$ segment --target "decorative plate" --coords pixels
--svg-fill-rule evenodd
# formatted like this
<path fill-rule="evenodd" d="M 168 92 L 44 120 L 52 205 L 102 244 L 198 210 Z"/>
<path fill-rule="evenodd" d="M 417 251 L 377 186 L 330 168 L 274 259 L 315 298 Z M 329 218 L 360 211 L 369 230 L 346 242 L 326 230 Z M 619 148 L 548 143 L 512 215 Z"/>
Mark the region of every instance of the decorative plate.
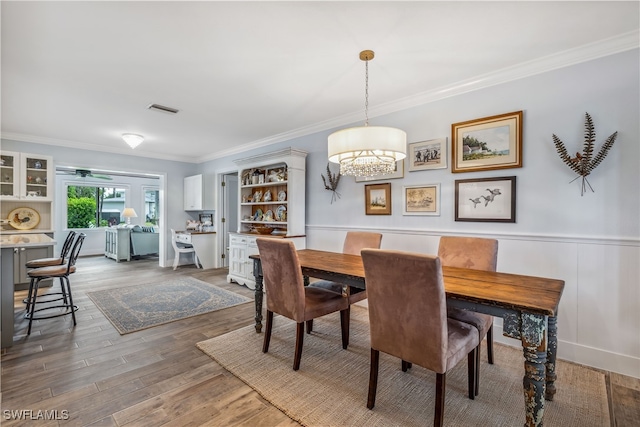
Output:
<path fill-rule="evenodd" d="M 263 220 L 263 221 L 267 222 L 271 222 L 274 221 L 274 216 L 272 210 L 268 210 L 264 213 Z"/>
<path fill-rule="evenodd" d="M 279 205 L 281 206 L 278 206 L 275 213 L 275 217 L 276 221 L 286 221 L 286 207 L 283 205 Z"/>
<path fill-rule="evenodd" d="M 271 193 L 268 189 L 264 194 L 263 199 L 264 202 L 270 202 L 271 200 Z"/>
<path fill-rule="evenodd" d="M 262 219 L 263 213 L 261 209 L 259 208 L 258 208 L 255 213 L 253 219 L 255 221 L 261 221 Z"/>
<path fill-rule="evenodd" d="M 262 197 L 262 191 L 257 190 L 254 194 L 253 197 L 253 202 L 256 203 L 260 202 Z"/>
<path fill-rule="evenodd" d="M 40 221 L 40 217 L 39 213 L 35 210 L 31 208 L 25 207 L 20 207 L 22 208 L 17 208 L 11 211 L 8 216 L 9 224 L 16 229 L 23 230 L 28 230 L 34 228 L 38 225 Z"/>
<path fill-rule="evenodd" d="M 286 201 L 286 192 L 283 190 L 278 193 L 278 201 Z"/>

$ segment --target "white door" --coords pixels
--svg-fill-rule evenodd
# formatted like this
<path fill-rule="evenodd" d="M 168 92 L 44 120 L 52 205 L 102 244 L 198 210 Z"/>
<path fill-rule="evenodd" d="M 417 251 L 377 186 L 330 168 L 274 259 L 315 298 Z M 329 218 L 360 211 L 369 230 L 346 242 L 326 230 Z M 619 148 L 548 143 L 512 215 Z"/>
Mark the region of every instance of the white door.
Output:
<path fill-rule="evenodd" d="M 229 174 L 223 175 L 222 180 L 223 185 L 222 198 L 222 218 L 221 223 L 222 227 L 221 234 L 223 239 L 222 254 L 224 254 L 221 265 L 224 267 L 229 267 L 229 232 L 236 232 L 238 228 L 238 177 L 237 172 Z"/>

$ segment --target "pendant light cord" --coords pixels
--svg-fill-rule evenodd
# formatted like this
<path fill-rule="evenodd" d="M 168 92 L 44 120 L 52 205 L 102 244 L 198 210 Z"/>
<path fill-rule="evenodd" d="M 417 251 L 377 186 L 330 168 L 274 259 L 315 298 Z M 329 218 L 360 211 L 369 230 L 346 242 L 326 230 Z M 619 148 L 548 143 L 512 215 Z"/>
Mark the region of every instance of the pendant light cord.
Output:
<path fill-rule="evenodd" d="M 368 64 L 369 60 L 367 59 L 365 62 L 365 126 L 369 126 L 368 119 Z"/>

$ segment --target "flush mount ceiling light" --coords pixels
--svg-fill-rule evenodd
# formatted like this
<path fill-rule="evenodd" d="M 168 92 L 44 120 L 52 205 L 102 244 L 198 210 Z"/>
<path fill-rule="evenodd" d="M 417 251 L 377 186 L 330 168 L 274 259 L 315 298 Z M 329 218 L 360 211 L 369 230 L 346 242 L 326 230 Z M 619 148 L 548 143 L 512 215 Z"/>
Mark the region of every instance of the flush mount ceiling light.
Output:
<path fill-rule="evenodd" d="M 124 133 L 126 134 L 122 134 L 122 137 L 125 142 L 133 149 L 134 149 L 140 144 L 144 141 L 144 137 L 140 135 L 136 134 L 128 133 Z"/>
<path fill-rule="evenodd" d="M 340 173 L 344 175 L 350 175 L 358 177 L 366 177 L 394 173 L 396 162 L 406 157 L 406 132 L 396 128 L 376 126 L 369 126 L 368 121 L 368 62 L 374 58 L 374 52 L 370 50 L 360 52 L 359 58 L 365 62 L 365 122 L 364 126 L 349 128 L 333 132 L 328 138 L 328 152 L 329 162 L 340 163 Z"/>

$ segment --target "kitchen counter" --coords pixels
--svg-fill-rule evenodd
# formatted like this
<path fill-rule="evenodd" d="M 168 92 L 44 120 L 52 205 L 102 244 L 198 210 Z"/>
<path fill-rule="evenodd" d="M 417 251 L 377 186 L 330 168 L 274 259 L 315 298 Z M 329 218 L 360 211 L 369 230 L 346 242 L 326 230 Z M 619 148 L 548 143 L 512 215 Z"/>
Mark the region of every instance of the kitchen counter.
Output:
<path fill-rule="evenodd" d="M 0 265 L 1 269 L 0 288 L 0 336 L 2 349 L 13 345 L 14 324 L 14 254 L 18 249 L 32 247 L 52 246 L 56 244 L 55 240 L 45 234 L 27 234 L 4 234 L 0 235 Z"/>
<path fill-rule="evenodd" d="M 2 233 L 0 236 L 0 248 L 14 248 L 34 246 L 38 246 L 55 245 L 55 240 L 47 235 L 42 233 L 38 234 L 21 233 L 19 234 L 8 234 Z"/>

